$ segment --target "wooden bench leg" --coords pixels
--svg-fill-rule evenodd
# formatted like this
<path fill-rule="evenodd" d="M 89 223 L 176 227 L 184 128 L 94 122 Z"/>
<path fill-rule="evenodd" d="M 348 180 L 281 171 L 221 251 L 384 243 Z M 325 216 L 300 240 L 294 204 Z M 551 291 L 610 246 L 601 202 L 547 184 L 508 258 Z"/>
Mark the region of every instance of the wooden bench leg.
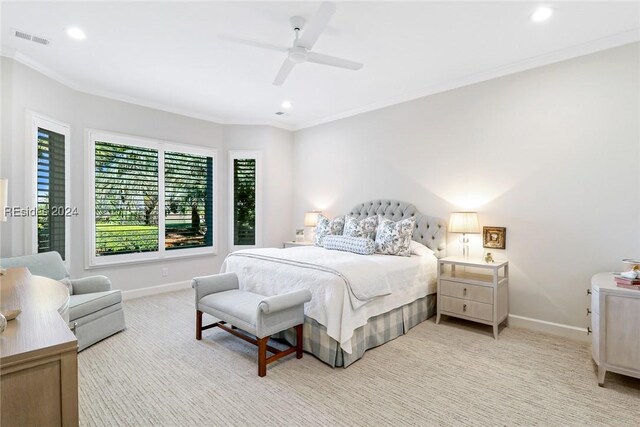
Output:
<path fill-rule="evenodd" d="M 296 330 L 296 358 L 300 360 L 303 356 L 303 326 L 302 324 L 295 326 Z"/>
<path fill-rule="evenodd" d="M 259 358 L 258 363 L 258 376 L 262 377 L 266 376 L 266 369 L 267 361 L 266 363 L 267 355 L 266 356 L 267 348 L 267 343 L 269 339 L 269 336 L 262 338 L 258 338 L 258 354 Z"/>
<path fill-rule="evenodd" d="M 202 322 L 203 312 L 198 310 L 196 310 L 196 340 L 201 340 L 202 334 Z"/>

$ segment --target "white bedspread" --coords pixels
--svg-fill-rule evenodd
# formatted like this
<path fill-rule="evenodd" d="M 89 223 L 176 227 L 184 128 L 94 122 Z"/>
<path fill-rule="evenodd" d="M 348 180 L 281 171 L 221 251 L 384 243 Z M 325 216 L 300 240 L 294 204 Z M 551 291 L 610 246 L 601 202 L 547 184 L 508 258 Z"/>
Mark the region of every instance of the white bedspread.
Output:
<path fill-rule="evenodd" d="M 414 301 L 435 292 L 435 284 L 437 261 L 434 255 L 403 257 L 380 255 L 357 255 L 346 252 L 332 251 L 317 247 L 295 247 L 284 249 L 256 249 L 237 251 L 241 254 L 253 254 L 292 260 L 311 259 L 316 263 L 322 265 L 322 259 L 331 259 L 334 266 L 339 263 L 341 271 L 348 271 L 349 281 L 358 283 L 359 289 L 365 279 L 371 277 L 371 271 L 383 276 L 391 291 L 388 295 L 373 298 L 352 306 L 353 297 L 343 278 L 329 271 L 303 268 L 292 263 L 275 262 L 265 257 L 229 256 L 222 265 L 221 272 L 235 272 L 240 279 L 242 288 L 264 295 L 274 295 L 298 289 L 309 289 L 313 295 L 311 301 L 305 305 L 305 315 L 326 327 L 328 335 L 340 343 L 343 350 L 352 353 L 350 342 L 354 330 L 366 324 L 368 319 Z"/>

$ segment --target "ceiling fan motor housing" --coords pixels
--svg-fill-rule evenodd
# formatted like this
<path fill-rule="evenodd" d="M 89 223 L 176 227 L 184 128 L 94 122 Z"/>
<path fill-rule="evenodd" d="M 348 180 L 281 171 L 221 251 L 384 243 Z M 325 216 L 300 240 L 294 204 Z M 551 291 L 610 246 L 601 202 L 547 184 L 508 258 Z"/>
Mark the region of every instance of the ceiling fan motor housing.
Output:
<path fill-rule="evenodd" d="M 306 23 L 306 19 L 300 16 L 294 16 L 290 18 L 290 23 L 293 29 L 297 31 L 301 31 Z"/>
<path fill-rule="evenodd" d="M 289 53 L 288 56 L 291 61 L 295 63 L 303 63 L 303 62 L 307 61 L 308 54 L 308 50 L 305 48 L 301 46 L 294 46 L 293 48 L 289 49 Z"/>

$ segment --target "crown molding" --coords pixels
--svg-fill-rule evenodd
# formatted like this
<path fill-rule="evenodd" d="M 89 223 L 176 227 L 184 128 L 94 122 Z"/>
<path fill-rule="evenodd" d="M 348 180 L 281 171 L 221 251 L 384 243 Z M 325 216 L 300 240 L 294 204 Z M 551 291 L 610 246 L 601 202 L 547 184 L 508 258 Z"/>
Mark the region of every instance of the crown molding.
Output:
<path fill-rule="evenodd" d="M 294 130 L 294 126 L 269 119 L 246 119 L 226 118 L 210 115 L 170 106 L 120 94 L 80 85 L 30 57 L 13 49 L 2 46 L 0 56 L 12 59 L 75 91 L 135 105 L 192 118 L 224 125 L 256 125 L 269 126 L 290 131 Z"/>
<path fill-rule="evenodd" d="M 536 68 L 604 50 L 639 41 L 640 37 L 640 28 L 636 28 L 605 37 L 515 62 L 477 73 L 471 74 L 461 78 L 444 82 L 415 91 L 357 108 L 345 111 L 318 119 L 301 123 L 295 127 L 295 131 L 316 126 L 338 120 L 421 98 L 427 96 L 520 72 Z"/>
<path fill-rule="evenodd" d="M 533 57 L 455 79 L 447 81 L 421 89 L 352 109 L 329 115 L 321 118 L 294 124 L 283 123 L 272 119 L 254 119 L 224 118 L 170 106 L 120 94 L 80 85 L 27 56 L 12 49 L 2 46 L 1 56 L 10 58 L 76 91 L 132 104 L 224 125 L 258 125 L 269 126 L 290 131 L 296 131 L 320 125 L 424 97 L 481 82 L 528 70 L 608 49 L 639 41 L 640 37 L 640 28 L 635 28 L 623 32 Z"/>

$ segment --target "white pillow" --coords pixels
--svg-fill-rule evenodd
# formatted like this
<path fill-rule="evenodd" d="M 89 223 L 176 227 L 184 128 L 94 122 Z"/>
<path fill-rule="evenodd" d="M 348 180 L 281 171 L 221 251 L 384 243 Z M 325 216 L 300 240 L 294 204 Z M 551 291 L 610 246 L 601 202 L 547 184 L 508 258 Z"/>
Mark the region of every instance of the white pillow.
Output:
<path fill-rule="evenodd" d="M 422 256 L 433 255 L 436 253 L 435 252 L 429 248 L 422 244 L 416 241 L 412 240 L 410 243 L 410 247 L 409 248 L 412 256 L 413 255 Z"/>

